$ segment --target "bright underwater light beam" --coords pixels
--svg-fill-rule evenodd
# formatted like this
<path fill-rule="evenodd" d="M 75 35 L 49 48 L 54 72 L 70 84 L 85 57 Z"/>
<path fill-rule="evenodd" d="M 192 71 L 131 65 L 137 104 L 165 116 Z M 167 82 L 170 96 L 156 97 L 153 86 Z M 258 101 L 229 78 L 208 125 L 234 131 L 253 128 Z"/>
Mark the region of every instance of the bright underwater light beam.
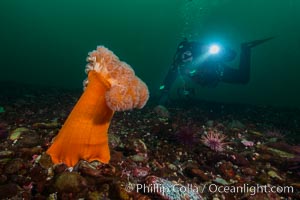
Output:
<path fill-rule="evenodd" d="M 218 54 L 220 51 L 220 46 L 215 44 L 212 44 L 209 48 L 209 54 Z"/>

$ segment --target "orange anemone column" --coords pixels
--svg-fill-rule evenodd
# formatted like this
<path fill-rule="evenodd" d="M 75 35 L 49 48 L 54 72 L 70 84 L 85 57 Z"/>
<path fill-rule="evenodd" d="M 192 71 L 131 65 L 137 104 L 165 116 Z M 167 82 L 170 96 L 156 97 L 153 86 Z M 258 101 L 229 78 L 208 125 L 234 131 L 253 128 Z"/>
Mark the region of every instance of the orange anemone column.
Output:
<path fill-rule="evenodd" d="M 88 76 L 89 84 L 72 111 L 50 148 L 46 152 L 51 156 L 52 160 L 55 164 L 64 163 L 68 166 L 73 166 L 81 159 L 85 160 L 90 162 L 96 160 L 104 163 L 108 163 L 110 159 L 110 154 L 108 144 L 108 130 L 110 122 L 114 113 L 115 112 L 106 105 L 105 94 L 110 87 L 110 83 L 103 79 L 103 77 L 98 73 L 94 71 L 89 71 Z"/>

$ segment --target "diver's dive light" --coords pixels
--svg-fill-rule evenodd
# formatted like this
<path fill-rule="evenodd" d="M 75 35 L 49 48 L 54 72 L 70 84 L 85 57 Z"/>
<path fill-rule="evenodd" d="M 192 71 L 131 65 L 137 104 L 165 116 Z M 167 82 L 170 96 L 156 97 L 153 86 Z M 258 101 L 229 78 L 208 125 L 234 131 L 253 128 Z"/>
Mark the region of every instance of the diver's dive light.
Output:
<path fill-rule="evenodd" d="M 194 61 L 194 66 L 200 66 L 202 63 L 207 61 L 211 59 L 215 61 L 221 61 L 223 58 L 224 54 L 224 50 L 222 46 L 217 43 L 212 43 L 211 45 L 205 46 L 205 48 L 203 52 L 202 51 L 200 55 L 198 55 Z M 195 74 L 196 71 L 191 69 L 190 74 L 191 75 Z"/>
<path fill-rule="evenodd" d="M 208 50 L 209 54 L 218 54 L 220 51 L 220 46 L 216 44 L 212 44 L 209 48 L 209 52 Z"/>

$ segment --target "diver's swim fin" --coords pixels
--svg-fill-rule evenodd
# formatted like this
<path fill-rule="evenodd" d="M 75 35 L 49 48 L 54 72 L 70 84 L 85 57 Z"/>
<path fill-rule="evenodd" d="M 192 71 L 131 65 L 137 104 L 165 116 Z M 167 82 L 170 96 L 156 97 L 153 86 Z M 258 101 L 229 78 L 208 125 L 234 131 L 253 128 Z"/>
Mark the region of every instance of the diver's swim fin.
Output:
<path fill-rule="evenodd" d="M 275 38 L 273 35 L 272 37 L 264 38 L 266 39 L 255 40 L 250 42 L 244 43 L 246 45 L 251 48 L 251 47 L 255 47 L 256 46 L 264 43 L 270 40 Z"/>

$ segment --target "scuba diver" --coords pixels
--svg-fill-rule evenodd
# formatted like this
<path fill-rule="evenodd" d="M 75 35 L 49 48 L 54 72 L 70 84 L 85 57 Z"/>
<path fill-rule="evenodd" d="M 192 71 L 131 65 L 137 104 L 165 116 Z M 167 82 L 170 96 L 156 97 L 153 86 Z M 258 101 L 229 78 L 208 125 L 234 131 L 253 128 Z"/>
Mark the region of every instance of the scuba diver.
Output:
<path fill-rule="evenodd" d="M 202 86 L 211 87 L 216 87 L 219 82 L 222 82 L 234 84 L 247 84 L 250 79 L 251 49 L 254 47 L 274 38 L 269 36 L 269 38 L 243 43 L 241 45 L 241 51 L 240 55 L 239 68 L 233 68 L 225 64 L 234 60 L 236 56 L 236 52 L 228 48 L 223 48 L 215 44 L 210 45 L 203 43 L 193 41 L 189 41 L 186 39 L 180 43 L 174 56 L 172 64 L 163 82 L 163 85 L 160 86 L 161 94 L 159 100 L 159 105 L 165 105 L 168 100 L 170 90 L 177 77 L 187 77 L 194 82 Z M 182 88 L 178 88 L 177 94 L 182 97 L 188 98 L 195 95 L 195 88 L 186 88 L 185 86 Z"/>

